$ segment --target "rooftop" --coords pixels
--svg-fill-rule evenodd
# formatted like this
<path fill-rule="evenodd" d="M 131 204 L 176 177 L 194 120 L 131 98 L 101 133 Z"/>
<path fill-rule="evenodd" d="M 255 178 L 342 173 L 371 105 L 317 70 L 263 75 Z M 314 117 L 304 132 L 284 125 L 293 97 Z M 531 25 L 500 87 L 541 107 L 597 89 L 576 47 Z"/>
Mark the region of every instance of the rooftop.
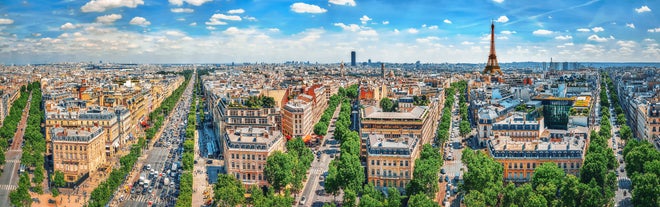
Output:
<path fill-rule="evenodd" d="M 407 112 L 383 112 L 381 108 L 374 106 L 368 106 L 362 110 L 362 116 L 360 116 L 364 119 L 402 119 L 419 120 L 423 119 L 426 112 L 427 112 L 428 108 L 427 106 L 415 106 L 411 111 Z"/>
<path fill-rule="evenodd" d="M 99 127 L 92 127 L 90 128 L 69 129 L 63 128 L 55 128 L 51 130 L 52 135 L 53 133 L 52 139 L 53 141 L 74 142 L 89 142 L 102 135 L 103 133 L 103 128 Z"/>

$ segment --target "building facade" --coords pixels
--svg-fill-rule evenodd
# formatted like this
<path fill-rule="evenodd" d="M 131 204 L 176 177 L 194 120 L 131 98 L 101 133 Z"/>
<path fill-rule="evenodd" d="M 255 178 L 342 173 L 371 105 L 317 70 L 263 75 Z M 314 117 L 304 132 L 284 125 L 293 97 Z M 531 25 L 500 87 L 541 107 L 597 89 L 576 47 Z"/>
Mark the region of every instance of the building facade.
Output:
<path fill-rule="evenodd" d="M 405 186 L 409 183 L 413 176 L 415 158 L 416 160 L 419 155 L 419 138 L 404 135 L 397 138 L 387 138 L 382 134 L 369 134 L 367 140 L 367 182 L 372 183 L 377 189 L 384 189 L 388 187 L 395 187 L 401 192 L 405 192 Z"/>
<path fill-rule="evenodd" d="M 50 130 L 52 141 L 50 144 L 53 155 L 54 170 L 63 172 L 66 182 L 80 182 L 82 178 L 88 177 L 90 173 L 93 173 L 106 162 L 105 149 L 105 130 L 100 127 L 83 127 L 76 129 L 69 129 L 58 127 Z"/>
<path fill-rule="evenodd" d="M 224 154 L 225 168 L 228 174 L 234 176 L 243 183 L 246 188 L 253 185 L 266 186 L 268 183 L 263 173 L 267 158 L 276 151 L 285 151 L 285 140 L 280 132 L 276 130 L 268 130 L 261 128 L 249 128 L 228 129 L 224 136 L 225 143 L 223 152 Z"/>

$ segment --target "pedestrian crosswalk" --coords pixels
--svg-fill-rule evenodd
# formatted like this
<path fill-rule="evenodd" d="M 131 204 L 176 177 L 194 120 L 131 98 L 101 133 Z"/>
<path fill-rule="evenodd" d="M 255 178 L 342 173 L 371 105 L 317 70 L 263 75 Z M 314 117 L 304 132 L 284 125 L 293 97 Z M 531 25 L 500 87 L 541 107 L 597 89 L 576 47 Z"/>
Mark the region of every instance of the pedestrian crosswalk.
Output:
<path fill-rule="evenodd" d="M 311 174 L 315 174 L 318 175 L 324 173 L 324 169 L 321 167 L 313 167 L 309 169 L 309 173 Z"/>
<path fill-rule="evenodd" d="M 2 184 L 1 186 L 0 184 L 0 188 L 1 190 L 5 190 L 9 191 L 17 189 L 17 185 L 10 185 Z"/>
<path fill-rule="evenodd" d="M 13 160 L 6 160 L 6 164 L 10 164 L 21 163 L 21 161 L 16 159 L 11 159 Z"/>

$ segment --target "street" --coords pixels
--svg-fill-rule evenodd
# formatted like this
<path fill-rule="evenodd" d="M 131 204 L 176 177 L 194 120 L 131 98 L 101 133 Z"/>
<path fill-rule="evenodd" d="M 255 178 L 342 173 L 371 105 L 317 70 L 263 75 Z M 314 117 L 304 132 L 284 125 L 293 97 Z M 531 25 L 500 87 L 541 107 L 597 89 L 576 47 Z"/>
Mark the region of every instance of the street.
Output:
<path fill-rule="evenodd" d="M 459 127 L 460 121 L 456 119 L 459 109 L 457 101 L 453 106 L 452 111 L 452 117 L 450 134 L 450 138 L 447 143 L 445 143 L 444 149 L 444 153 L 443 157 L 445 161 L 441 171 L 438 195 L 443 196 L 441 204 L 448 202 L 453 206 L 460 207 L 460 201 L 456 199 L 456 192 L 458 192 L 457 184 L 459 179 L 462 179 L 464 171 L 464 166 L 462 162 L 462 152 L 464 148 L 462 144 L 462 138 L 459 134 Z M 458 100 L 458 96 L 454 97 Z"/>
<path fill-rule="evenodd" d="M 300 204 L 300 199 L 304 196 L 306 199 L 302 206 L 323 206 L 324 203 L 329 203 L 333 201 L 334 196 L 325 193 L 324 188 L 325 173 L 328 172 L 329 164 L 339 153 L 339 142 L 333 138 L 333 133 L 335 129 L 335 125 L 341 106 L 340 104 L 335 111 L 335 112 L 328 128 L 328 133 L 326 134 L 321 142 L 321 146 L 315 151 L 313 150 L 315 157 L 308 172 L 307 181 L 300 196 L 296 197 L 296 202 Z"/>
<path fill-rule="evenodd" d="M 10 146 L 5 155 L 6 162 L 1 170 L 3 170 L 0 176 L 0 206 L 9 206 L 9 193 L 18 187 L 18 183 L 19 177 L 18 171 L 20 166 L 22 153 L 23 135 L 25 131 L 29 110 L 31 102 L 31 95 L 30 95 L 27 102 L 26 106 L 23 110 L 21 119 L 17 127 L 17 130 Z"/>
<path fill-rule="evenodd" d="M 180 175 L 182 171 L 181 158 L 183 151 L 183 142 L 185 138 L 185 130 L 187 126 L 187 119 L 192 99 L 192 91 L 195 79 L 194 73 L 190 82 L 169 118 L 169 121 L 163 127 L 159 137 L 153 141 L 154 143 L 153 147 L 145 152 L 138 160 L 138 164 L 129 177 L 120 188 L 119 193 L 111 203 L 115 206 L 115 201 L 119 202 L 118 206 L 136 207 L 141 206 L 174 206 L 179 192 L 179 183 Z"/>

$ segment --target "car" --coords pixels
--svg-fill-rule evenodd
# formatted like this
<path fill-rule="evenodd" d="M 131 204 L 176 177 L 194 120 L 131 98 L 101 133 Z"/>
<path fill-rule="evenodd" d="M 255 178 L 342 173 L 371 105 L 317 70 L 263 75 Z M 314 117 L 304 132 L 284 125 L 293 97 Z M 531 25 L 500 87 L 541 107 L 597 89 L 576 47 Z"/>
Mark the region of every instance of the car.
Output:
<path fill-rule="evenodd" d="M 440 172 L 441 174 L 445 174 L 446 172 L 444 168 L 442 168 Z"/>
<path fill-rule="evenodd" d="M 445 180 L 444 178 L 445 182 L 449 182 L 450 181 L 449 176 L 445 176 Z"/>
<path fill-rule="evenodd" d="M 620 169 L 620 172 L 624 172 L 624 168 L 622 166 Z"/>
<path fill-rule="evenodd" d="M 619 159 L 619 163 L 623 163 L 623 159 Z"/>
<path fill-rule="evenodd" d="M 48 199 L 48 203 L 50 204 L 54 204 L 57 202 L 53 199 Z"/>
<path fill-rule="evenodd" d="M 300 201 L 299 204 L 300 205 L 305 205 L 306 201 L 306 197 L 304 196 L 303 196 Z"/>
<path fill-rule="evenodd" d="M 206 164 L 212 164 L 213 162 L 213 161 L 209 159 L 209 160 L 206 161 Z"/>

